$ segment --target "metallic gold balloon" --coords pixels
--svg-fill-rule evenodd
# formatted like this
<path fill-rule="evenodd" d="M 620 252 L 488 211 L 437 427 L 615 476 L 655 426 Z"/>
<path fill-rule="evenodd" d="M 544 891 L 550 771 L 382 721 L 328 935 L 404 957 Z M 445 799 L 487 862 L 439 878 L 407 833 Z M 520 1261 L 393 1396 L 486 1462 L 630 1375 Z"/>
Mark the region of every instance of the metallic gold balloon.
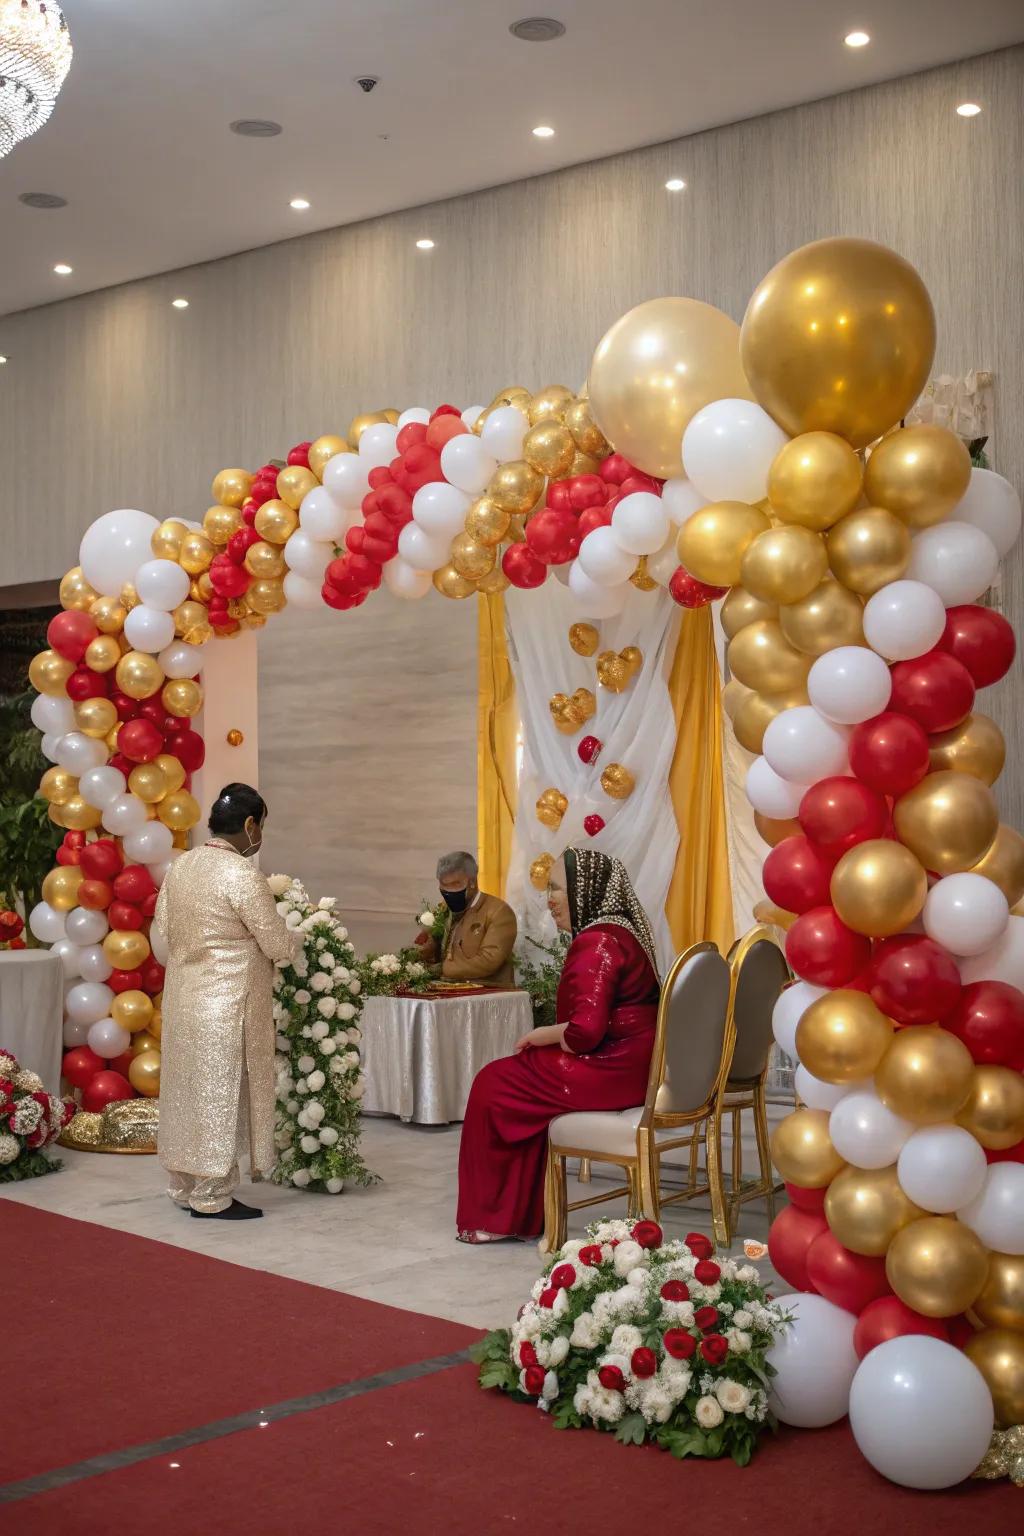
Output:
<path fill-rule="evenodd" d="M 797 914 L 786 910 L 765 899 L 755 903 L 752 910 L 752 914 L 756 922 L 780 928 L 787 932 L 797 918 Z"/>
<path fill-rule="evenodd" d="M 465 599 L 477 590 L 475 582 L 462 575 L 450 562 L 434 573 L 432 579 L 434 587 L 441 595 L 454 600 Z"/>
<path fill-rule="evenodd" d="M 201 811 L 198 801 L 186 790 L 180 789 L 165 796 L 157 805 L 157 813 L 160 820 L 173 831 L 188 831 L 198 823 L 201 818 Z"/>
<path fill-rule="evenodd" d="M 991 1151 L 1006 1150 L 1024 1139 L 1024 1072 L 1005 1066 L 980 1065 L 975 1067 L 968 1096 L 956 1116 L 957 1123 L 969 1131 L 982 1146 Z"/>
<path fill-rule="evenodd" d="M 161 691 L 161 701 L 168 713 L 181 718 L 191 718 L 199 713 L 203 702 L 203 689 L 190 678 L 168 680 Z"/>
<path fill-rule="evenodd" d="M 70 830 L 83 831 L 98 828 L 102 822 L 102 811 L 87 803 L 80 794 L 75 794 L 63 804 L 61 808 L 63 825 Z"/>
<path fill-rule="evenodd" d="M 809 1072 L 824 1081 L 835 1084 L 859 1082 L 871 1077 L 893 1041 L 893 1025 L 866 993 L 848 989 L 836 989 L 815 1000 L 803 1013 L 797 1026 L 796 1040 L 799 1059 Z"/>
<path fill-rule="evenodd" d="M 734 722 L 740 705 L 745 699 L 751 695 L 752 691 L 734 679 L 730 679 L 725 685 L 721 694 L 721 704 L 723 712 L 730 721 Z"/>
<path fill-rule="evenodd" d="M 199 573 L 190 584 L 190 598 L 194 601 L 207 606 L 214 595 L 214 589 L 212 581 L 208 570 Z"/>
<path fill-rule="evenodd" d="M 577 450 L 569 467 L 568 475 L 572 477 L 587 474 L 593 474 L 599 472 L 601 460 L 596 456 Z"/>
<path fill-rule="evenodd" d="M 253 581 L 245 595 L 246 604 L 257 614 L 267 614 L 279 612 L 286 606 L 287 601 L 283 588 L 283 579 L 275 578 L 262 578 Z"/>
<path fill-rule="evenodd" d="M 211 488 L 211 497 L 214 502 L 229 507 L 240 508 L 250 493 L 253 478 L 246 470 L 239 468 L 225 468 L 214 477 Z"/>
<path fill-rule="evenodd" d="M 553 856 L 549 853 L 544 853 L 532 861 L 529 872 L 530 883 L 536 890 L 544 890 L 548 889 L 550 871 L 555 861 Z"/>
<path fill-rule="evenodd" d="M 147 1051 L 160 1051 L 160 1036 L 153 1033 L 149 1025 L 145 1028 L 133 1034 L 130 1047 L 133 1056 L 140 1055 Z"/>
<path fill-rule="evenodd" d="M 55 651 L 47 649 L 32 658 L 28 670 L 29 681 L 36 692 L 52 697 L 66 697 L 66 681 L 75 670 L 75 664 Z"/>
<path fill-rule="evenodd" d="M 563 422 L 567 409 L 573 404 L 575 397 L 573 391 L 562 385 L 552 385 L 546 387 L 533 396 L 529 403 L 529 419 L 531 427 L 547 421 Z"/>
<path fill-rule="evenodd" d="M 102 596 L 95 601 L 90 610 L 90 614 L 101 633 L 108 635 L 117 635 L 122 631 L 127 614 L 127 610 L 117 597 L 109 596 Z"/>
<path fill-rule="evenodd" d="M 205 533 L 189 530 L 182 539 L 179 560 L 181 566 L 189 575 L 197 575 L 207 570 L 216 552 L 214 545 Z"/>
<path fill-rule="evenodd" d="M 786 639 L 802 653 L 815 658 L 838 646 L 863 646 L 863 606 L 859 597 L 830 576 L 803 599 L 779 609 L 779 624 Z"/>
<path fill-rule="evenodd" d="M 190 632 L 208 625 L 208 609 L 204 603 L 188 599 L 173 610 L 173 615 L 177 634 L 184 638 L 188 636 Z"/>
<path fill-rule="evenodd" d="M 633 644 L 622 649 L 618 654 L 629 670 L 631 676 L 635 674 L 643 667 L 643 655 L 640 649 Z"/>
<path fill-rule="evenodd" d="M 597 705 L 595 697 L 591 690 L 584 688 L 577 688 L 571 698 L 571 706 L 584 724 L 591 719 L 596 712 Z"/>
<path fill-rule="evenodd" d="M 178 519 L 171 518 L 163 520 L 151 536 L 151 550 L 155 558 L 167 559 L 178 562 L 182 542 L 189 530 L 184 522 Z M 221 499 L 215 495 L 214 499 L 218 501 Z"/>
<path fill-rule="evenodd" d="M 525 542 L 525 515 L 512 515 L 510 521 L 506 536 L 508 544 Z"/>
<path fill-rule="evenodd" d="M 955 433 L 946 428 L 930 424 L 915 424 L 886 436 L 870 455 L 865 472 L 864 489 L 869 501 L 890 511 L 911 528 L 924 528 L 946 518 L 966 491 L 971 476 L 971 462 L 967 447 Z"/>
<path fill-rule="evenodd" d="M 549 700 L 549 710 L 556 728 L 563 734 L 574 734 L 584 723 L 582 714 L 573 698 L 563 693 L 555 693 Z"/>
<path fill-rule="evenodd" d="M 223 549 L 232 535 L 242 527 L 241 513 L 237 507 L 216 505 L 208 508 L 203 519 L 203 530 L 207 538 L 219 549 Z"/>
<path fill-rule="evenodd" d="M 264 540 L 249 546 L 245 553 L 244 564 L 247 570 L 258 579 L 271 579 L 284 576 L 286 565 L 281 546 L 269 543 Z"/>
<path fill-rule="evenodd" d="M 981 713 L 970 714 L 959 726 L 945 732 L 929 735 L 929 757 L 932 771 L 948 770 L 972 775 L 988 785 L 993 784 L 1002 771 L 1005 762 L 1006 746 L 1002 732 L 991 718 Z"/>
<path fill-rule="evenodd" d="M 755 597 L 740 585 L 734 585 L 724 600 L 720 612 L 720 617 L 723 629 L 728 639 L 732 639 L 743 628 L 750 624 L 764 620 L 777 620 L 779 615 L 777 604 L 765 602 Z"/>
<path fill-rule="evenodd" d="M 160 1004 L 162 997 L 162 992 L 154 996 L 154 1011 L 148 1029 L 148 1033 L 158 1041 L 161 1039 L 162 1029 L 162 1012 Z"/>
<path fill-rule="evenodd" d="M 709 504 L 689 517 L 679 530 L 677 537 L 677 553 L 681 564 L 698 580 L 714 586 L 732 586 L 741 580 L 741 563 L 745 552 L 758 536 L 768 531 L 770 525 L 765 513 L 743 502 L 723 501 Z"/>
<path fill-rule="evenodd" d="M 61 580 L 59 590 L 59 599 L 62 607 L 66 610 L 89 611 L 93 602 L 100 596 L 84 577 L 80 565 L 70 569 Z"/>
<path fill-rule="evenodd" d="M 276 488 L 278 497 L 294 510 L 298 510 L 304 497 L 319 484 L 318 476 L 309 468 L 299 465 L 290 465 L 280 471 L 277 478 Z"/>
<path fill-rule="evenodd" d="M 727 655 L 730 673 L 746 686 L 767 694 L 777 694 L 803 690 L 813 659 L 794 648 L 783 634 L 779 622 L 763 620 L 745 626 L 729 643 Z"/>
<path fill-rule="evenodd" d="M 844 1168 L 831 1183 L 825 1198 L 825 1214 L 832 1232 L 845 1247 L 861 1255 L 879 1257 L 885 1254 L 896 1234 L 924 1214 L 906 1195 L 899 1184 L 895 1164 L 876 1170 L 864 1170 L 851 1166 Z"/>
<path fill-rule="evenodd" d="M 755 828 L 760 836 L 768 845 L 773 847 L 790 836 L 802 835 L 802 827 L 797 819 L 775 819 L 766 817 L 755 811 L 754 816 Z"/>
<path fill-rule="evenodd" d="M 654 591 L 660 584 L 650 576 L 648 570 L 648 556 L 639 556 L 637 566 L 628 579 L 633 586 L 642 591 Z"/>
<path fill-rule="evenodd" d="M 485 595 L 496 595 L 506 590 L 511 585 L 500 565 L 496 564 L 493 570 L 477 581 L 477 591 Z"/>
<path fill-rule="evenodd" d="M 808 702 L 808 696 L 805 690 L 797 690 L 784 694 L 763 694 L 746 689 L 733 715 L 733 729 L 737 740 L 745 750 L 756 755 L 762 752 L 764 732 L 775 717 L 785 710 Z"/>
<path fill-rule="evenodd" d="M 55 909 L 61 911 L 69 911 L 77 905 L 77 892 L 83 878 L 83 871 L 76 865 L 56 866 L 48 872 L 43 881 L 41 889 L 42 899 Z M 76 793 L 70 800 L 79 798 Z"/>
<path fill-rule="evenodd" d="M 589 657 L 595 653 L 599 642 L 599 630 L 593 624 L 582 622 L 571 625 L 568 634 L 569 643 L 573 651 L 580 656 Z"/>
<path fill-rule="evenodd" d="M 129 1066 L 129 1081 L 139 1094 L 146 1097 L 158 1097 L 160 1088 L 161 1052 L 157 1049 L 143 1052 L 133 1058 Z"/>
<path fill-rule="evenodd" d="M 1024 897 L 1024 837 L 1013 828 L 1005 824 L 1000 824 L 994 840 L 980 861 L 972 867 L 971 872 L 981 875 L 993 881 L 1003 892 L 1012 908 Z"/>
<path fill-rule="evenodd" d="M 598 683 L 610 692 L 617 693 L 623 692 L 629 685 L 636 672 L 624 655 L 610 650 L 601 653 L 597 658 L 596 669 Z"/>
<path fill-rule="evenodd" d="M 621 764 L 614 763 L 608 765 L 602 772 L 600 781 L 602 789 L 611 798 L 618 800 L 625 800 L 631 795 L 635 787 L 635 777 L 631 771 Z"/>
<path fill-rule="evenodd" d="M 981 1373 L 992 1395 L 997 1426 L 1004 1428 L 1024 1423 L 1024 1335 L 1008 1328 L 988 1328 L 974 1335 L 964 1344 L 964 1352 Z"/>
<path fill-rule="evenodd" d="M 787 1115 L 776 1127 L 771 1138 L 771 1154 L 773 1162 L 785 1181 L 803 1188 L 821 1188 L 830 1184 L 845 1165 L 832 1143 L 828 1132 L 829 1114 L 825 1111 L 801 1108 Z"/>
<path fill-rule="evenodd" d="M 857 448 L 866 446 L 907 413 L 927 383 L 935 346 L 935 319 L 929 295 L 917 271 L 893 251 L 864 239 L 838 237 L 809 243 L 785 257 L 761 280 L 748 305 L 741 333 L 741 363 L 758 401 L 790 436 L 812 431 L 834 432 Z"/>
<path fill-rule="evenodd" d="M 464 531 L 453 539 L 451 547 L 451 563 L 460 575 L 474 582 L 494 569 L 496 562 L 496 552 L 493 546 L 478 541 Z"/>
<path fill-rule="evenodd" d="M 554 788 L 549 788 L 542 792 L 536 801 L 535 812 L 538 820 L 544 825 L 553 830 L 557 830 L 560 825 L 569 804 L 567 797 L 560 791 Z"/>
<path fill-rule="evenodd" d="M 233 747 L 237 747 L 243 744 L 245 738 L 243 732 L 235 727 L 227 731 L 225 738 L 227 744 Z"/>
<path fill-rule="evenodd" d="M 997 808 L 990 788 L 972 775 L 950 771 L 931 772 L 917 785 L 895 802 L 893 814 L 897 836 L 917 857 L 927 870 L 943 875 L 969 870 L 976 865 L 992 844 L 999 826 Z"/>
<path fill-rule="evenodd" d="M 63 805 L 77 793 L 78 779 L 66 770 L 54 764 L 44 772 L 39 783 L 39 794 L 52 805 Z"/>
<path fill-rule="evenodd" d="M 383 412 L 378 411 L 359 414 L 353 418 L 347 432 L 347 440 L 357 449 L 362 433 L 370 426 L 382 423 L 386 420 Z"/>
<path fill-rule="evenodd" d="M 270 543 L 277 545 L 284 545 L 300 523 L 297 511 L 281 500 L 273 499 L 262 504 L 255 516 L 254 527 L 260 537 Z"/>
<path fill-rule="evenodd" d="M 527 433 L 523 443 L 523 457 L 532 468 L 542 474 L 554 478 L 559 478 L 568 472 L 577 451 L 577 447 L 571 433 L 560 420 L 542 420 Z"/>
<path fill-rule="evenodd" d="M 805 598 L 819 586 L 829 569 L 824 543 L 819 534 L 796 524 L 770 528 L 755 538 L 745 549 L 740 564 L 740 580 L 746 590 L 766 603 L 783 604 L 795 603 Z"/>
<path fill-rule="evenodd" d="M 119 690 L 133 699 L 145 699 L 158 690 L 164 682 L 164 674 L 155 657 L 144 652 L 130 651 L 121 657 L 115 670 L 115 680 Z"/>
<path fill-rule="evenodd" d="M 544 477 L 523 460 L 514 460 L 499 466 L 492 477 L 486 492 L 487 496 L 496 506 L 514 515 L 528 512 L 535 506 L 543 492 L 545 483 Z"/>
<path fill-rule="evenodd" d="M 131 771 L 128 778 L 128 789 L 141 800 L 148 804 L 152 804 L 161 800 L 170 791 L 167 778 L 155 759 L 154 761 L 136 765 Z"/>
<path fill-rule="evenodd" d="M 465 531 L 470 537 L 485 545 L 498 546 L 508 531 L 512 514 L 497 506 L 488 497 L 480 497 L 470 507 L 466 514 Z"/>
<path fill-rule="evenodd" d="M 120 604 L 129 612 L 139 605 L 140 600 L 133 584 L 129 582 L 124 584 L 121 588 L 119 595 Z"/>
<path fill-rule="evenodd" d="M 610 445 L 594 420 L 589 398 L 576 399 L 565 411 L 564 422 L 572 435 L 577 447 L 583 452 L 599 457 L 605 457 L 610 451 Z"/>
<path fill-rule="evenodd" d="M 88 644 L 83 658 L 86 666 L 95 672 L 103 673 L 114 669 L 122 653 L 118 640 L 114 635 L 102 634 Z"/>
<path fill-rule="evenodd" d="M 983 1324 L 996 1328 L 1024 1330 L 1024 1255 L 1012 1255 L 990 1252 L 988 1273 L 983 1289 L 973 1304 L 973 1311 Z"/>
<path fill-rule="evenodd" d="M 739 330 L 730 318 L 711 306 L 692 299 L 671 297 L 644 302 L 621 317 L 601 339 L 591 363 L 587 389 L 595 422 L 612 447 L 645 472 L 664 478 L 682 474 L 681 441 L 683 432 L 695 414 L 712 401 L 724 398 L 753 398 L 739 358 Z"/>
<path fill-rule="evenodd" d="M 120 719 L 117 724 L 111 729 L 105 739 L 108 749 L 112 752 L 117 752 L 118 736 L 121 724 Z"/>
<path fill-rule="evenodd" d="M 784 446 L 773 461 L 768 477 L 768 498 L 773 512 L 783 523 L 798 525 L 819 532 L 828 529 L 854 509 L 862 491 L 863 471 L 860 459 L 847 441 L 833 433 L 819 431 L 800 434 Z"/>
<path fill-rule="evenodd" d="M 895 1294 L 909 1307 L 929 1317 L 949 1317 L 965 1312 L 980 1294 L 987 1274 L 988 1260 L 986 1250 L 972 1230 L 951 1217 L 927 1215 L 905 1227 L 895 1235 L 886 1254 L 886 1276 Z"/>
<path fill-rule="evenodd" d="M 110 1006 L 110 1015 L 120 1027 L 131 1033 L 146 1029 L 152 1016 L 153 1006 L 150 997 L 143 991 L 130 989 L 116 994 Z"/>
<path fill-rule="evenodd" d="M 74 710 L 77 729 L 86 735 L 98 739 L 104 739 L 117 723 L 118 719 L 117 710 L 109 698 L 99 696 L 83 700 L 75 704 Z"/>
<path fill-rule="evenodd" d="M 875 938 L 884 938 L 907 929 L 923 908 L 928 889 L 927 873 L 909 849 L 891 839 L 870 839 L 855 845 L 840 858 L 832 873 L 830 889 L 832 903 L 841 920 L 854 931 Z"/>
<path fill-rule="evenodd" d="M 850 513 L 831 529 L 826 538 L 826 548 L 831 569 L 837 580 L 850 590 L 866 597 L 903 575 L 909 562 L 911 551 L 911 539 L 908 527 L 884 508 L 868 507 Z"/>
<path fill-rule="evenodd" d="M 501 390 L 493 399 L 489 409 L 507 405 L 514 405 L 528 415 L 530 403 L 534 394 L 524 386 L 518 385 L 512 385 Z"/>
<path fill-rule="evenodd" d="M 335 434 L 324 434 L 316 439 L 311 445 L 307 454 L 310 468 L 317 477 L 322 480 L 323 470 L 329 460 L 340 453 L 352 451 L 346 440 L 342 437 Z"/>
<path fill-rule="evenodd" d="M 907 1027 L 898 1031 L 874 1074 L 876 1093 L 893 1113 L 919 1124 L 931 1124 L 954 1119 L 969 1096 L 974 1068 L 969 1051 L 958 1037 L 936 1025 Z"/>

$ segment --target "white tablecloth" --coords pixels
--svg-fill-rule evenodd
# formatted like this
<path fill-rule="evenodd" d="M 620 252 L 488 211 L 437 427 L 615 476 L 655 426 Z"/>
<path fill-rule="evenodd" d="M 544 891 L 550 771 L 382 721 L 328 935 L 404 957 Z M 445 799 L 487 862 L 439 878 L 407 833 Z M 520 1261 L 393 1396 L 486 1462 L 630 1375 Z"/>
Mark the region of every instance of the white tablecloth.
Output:
<path fill-rule="evenodd" d="M 474 1076 L 485 1064 L 511 1053 L 514 1043 L 534 1026 L 529 994 L 519 990 L 440 1000 L 376 997 L 366 999 L 360 1025 L 363 1035 L 361 1050 L 366 1085 L 363 1101 L 363 1112 L 393 1115 L 415 1123 L 438 1124 L 462 1120 Z"/>
<path fill-rule="evenodd" d="M 12 1051 L 22 1067 L 35 1072 L 42 1078 L 47 1092 L 59 1094 L 63 1035 L 63 970 L 60 959 L 47 951 L 26 949 L 22 951 L 0 951 L 0 1048 Z"/>

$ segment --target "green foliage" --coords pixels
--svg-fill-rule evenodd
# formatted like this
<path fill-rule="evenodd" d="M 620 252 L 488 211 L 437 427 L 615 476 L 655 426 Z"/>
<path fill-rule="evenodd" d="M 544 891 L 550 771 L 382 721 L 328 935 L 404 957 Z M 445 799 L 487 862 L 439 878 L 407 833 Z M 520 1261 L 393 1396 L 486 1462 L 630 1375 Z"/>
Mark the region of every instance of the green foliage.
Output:
<path fill-rule="evenodd" d="M 530 995 L 534 1013 L 535 1027 L 556 1024 L 556 995 L 570 939 L 570 935 L 559 933 L 553 945 L 545 945 L 530 937 L 525 938 L 523 952 L 516 957 L 516 983 Z M 534 960 L 525 951 L 527 944 L 542 958 Z"/>
<path fill-rule="evenodd" d="M 24 1147 L 17 1157 L 12 1163 L 0 1166 L 0 1183 L 13 1182 L 43 1176 L 63 1169 L 63 1162 L 58 1159 L 51 1159 L 41 1150 Z"/>
<path fill-rule="evenodd" d="M 48 765 L 40 750 L 40 734 L 30 722 L 30 707 L 35 694 L 30 691 L 0 700 L 0 906 L 22 909 L 25 916 L 41 898 L 42 882 L 54 862 L 55 851 L 63 834 L 48 818 L 47 803 L 37 796 L 38 781 Z M 24 937 L 30 945 L 35 942 L 27 929 Z"/>

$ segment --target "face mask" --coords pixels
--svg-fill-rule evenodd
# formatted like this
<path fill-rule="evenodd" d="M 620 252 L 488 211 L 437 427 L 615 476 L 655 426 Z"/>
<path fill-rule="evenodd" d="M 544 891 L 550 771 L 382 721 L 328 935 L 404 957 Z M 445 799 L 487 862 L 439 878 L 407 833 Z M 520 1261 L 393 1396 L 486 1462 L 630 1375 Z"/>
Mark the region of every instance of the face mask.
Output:
<path fill-rule="evenodd" d="M 441 895 L 452 913 L 462 913 L 467 907 L 467 890 L 452 891 L 442 890 Z"/>
<path fill-rule="evenodd" d="M 239 851 L 241 852 L 243 857 L 249 857 L 259 851 L 262 843 L 262 832 L 257 841 L 253 841 L 251 833 L 245 828 L 245 832 L 247 839 L 247 846 Z"/>

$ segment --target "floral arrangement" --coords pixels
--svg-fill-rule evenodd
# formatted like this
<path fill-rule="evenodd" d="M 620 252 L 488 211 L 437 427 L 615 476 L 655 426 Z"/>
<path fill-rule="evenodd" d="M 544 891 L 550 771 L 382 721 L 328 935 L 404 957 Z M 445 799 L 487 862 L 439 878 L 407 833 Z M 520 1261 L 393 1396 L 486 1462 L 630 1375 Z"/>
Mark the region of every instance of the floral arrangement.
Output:
<path fill-rule="evenodd" d="M 559 932 L 553 944 L 546 945 L 528 935 L 525 937 L 522 949 L 516 956 L 515 964 L 517 985 L 530 994 L 536 1027 L 558 1023 L 556 1013 L 557 992 L 571 935 Z M 526 945 L 537 951 L 542 958 L 536 961 L 529 956 Z"/>
<path fill-rule="evenodd" d="M 0 949 L 23 949 L 27 946 L 22 936 L 24 929 L 24 921 L 18 912 L 10 909 L 0 910 Z"/>
<path fill-rule="evenodd" d="M 362 984 L 362 997 L 392 995 L 399 989 L 414 986 L 428 978 L 428 966 L 414 957 L 415 949 L 398 953 L 385 953 L 367 956 L 358 964 L 357 971 Z"/>
<path fill-rule="evenodd" d="M 790 1321 L 787 1314 L 769 1301 L 754 1267 L 716 1256 L 710 1239 L 698 1233 L 667 1242 L 657 1222 L 612 1220 L 588 1227 L 589 1241 L 567 1242 L 536 1283 L 513 1328 L 491 1332 L 475 1349 L 483 1388 L 498 1388 L 549 1413 L 558 1428 L 592 1427 L 610 1431 L 625 1444 L 653 1443 L 677 1457 L 730 1455 L 739 1466 L 748 1464 L 762 1430 L 775 1424 L 767 1408 L 772 1370 L 765 1353 Z"/>
<path fill-rule="evenodd" d="M 11 1182 L 55 1172 L 63 1165 L 43 1155 L 42 1149 L 56 1139 L 75 1113 L 75 1103 L 46 1093 L 41 1079 L 37 1074 L 21 1067 L 11 1051 L 0 1049 L 0 1182 Z"/>
<path fill-rule="evenodd" d="M 360 1102 L 364 1089 L 358 1046 L 361 1039 L 362 984 L 347 930 L 334 916 L 335 898 L 325 897 L 315 906 L 300 883 L 285 875 L 271 875 L 269 885 L 287 925 L 303 935 L 303 951 L 290 965 L 275 968 L 274 1015 L 277 1031 L 277 1103 L 276 1140 L 280 1155 L 273 1177 L 276 1182 L 337 1195 L 348 1182 L 366 1185 L 374 1180 L 362 1161 L 360 1150 Z"/>
<path fill-rule="evenodd" d="M 425 901 L 417 920 L 422 931 L 435 942 L 439 949 L 443 943 L 450 918 L 450 912 L 445 902 L 441 901 L 434 906 Z"/>

